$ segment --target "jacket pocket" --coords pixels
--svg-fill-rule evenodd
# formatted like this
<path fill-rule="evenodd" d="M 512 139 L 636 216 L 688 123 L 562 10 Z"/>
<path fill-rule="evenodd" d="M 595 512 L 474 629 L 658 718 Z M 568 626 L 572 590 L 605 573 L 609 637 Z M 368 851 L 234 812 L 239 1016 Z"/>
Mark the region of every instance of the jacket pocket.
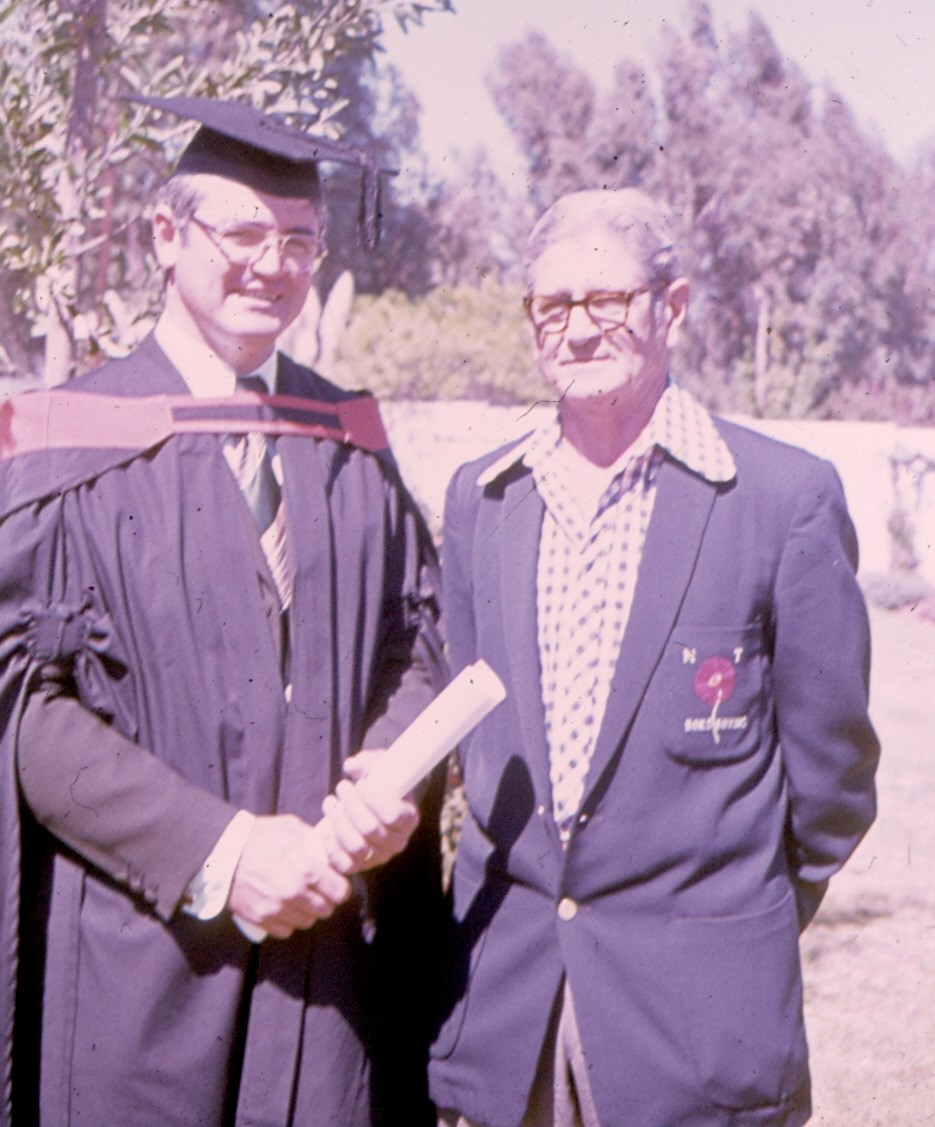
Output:
<path fill-rule="evenodd" d="M 673 921 L 672 933 L 683 1001 L 686 1034 L 701 1092 L 715 1106 L 737 1110 L 777 1106 L 790 1100 L 808 1081 L 796 915 L 792 895 L 787 895 L 778 904 L 763 912 L 741 917 L 679 918 Z"/>
<path fill-rule="evenodd" d="M 667 752 L 678 761 L 699 765 L 736 761 L 750 755 L 760 743 L 767 709 L 767 662 L 761 625 L 734 628 L 684 625 L 676 627 L 665 651 L 659 672 L 664 698 L 663 742 Z"/>

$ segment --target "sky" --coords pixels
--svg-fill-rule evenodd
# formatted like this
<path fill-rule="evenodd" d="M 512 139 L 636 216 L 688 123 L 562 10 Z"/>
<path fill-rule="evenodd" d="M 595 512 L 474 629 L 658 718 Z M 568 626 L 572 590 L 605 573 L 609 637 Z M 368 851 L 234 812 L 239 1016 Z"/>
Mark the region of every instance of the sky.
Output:
<path fill-rule="evenodd" d="M 421 134 L 431 167 L 441 173 L 449 162 L 483 144 L 490 150 L 497 168 L 507 176 L 524 176 L 521 160 L 485 89 L 484 74 L 494 66 L 498 47 L 522 38 L 527 30 L 538 30 L 588 72 L 599 88 L 609 85 L 614 63 L 627 56 L 650 69 L 659 49 L 661 27 L 686 28 L 684 0 L 454 0 L 456 13 L 430 13 L 403 35 L 393 24 L 384 39 L 387 55 L 422 103 Z M 829 83 L 845 97 L 863 125 L 880 133 L 893 155 L 907 160 L 918 143 L 935 134 L 935 4 L 930 0 L 757 0 L 709 0 L 718 35 L 745 27 L 751 9 L 758 11 L 768 25 L 780 50 L 815 83 Z"/>

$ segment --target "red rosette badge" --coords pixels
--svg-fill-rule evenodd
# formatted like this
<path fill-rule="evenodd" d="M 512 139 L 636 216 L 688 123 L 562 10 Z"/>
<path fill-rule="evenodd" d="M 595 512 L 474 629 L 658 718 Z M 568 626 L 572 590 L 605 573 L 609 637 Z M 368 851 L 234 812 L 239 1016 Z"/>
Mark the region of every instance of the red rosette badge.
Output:
<path fill-rule="evenodd" d="M 732 694 L 735 680 L 735 668 L 730 660 L 720 655 L 705 659 L 699 666 L 694 681 L 694 692 L 703 703 L 715 707 L 725 702 Z"/>

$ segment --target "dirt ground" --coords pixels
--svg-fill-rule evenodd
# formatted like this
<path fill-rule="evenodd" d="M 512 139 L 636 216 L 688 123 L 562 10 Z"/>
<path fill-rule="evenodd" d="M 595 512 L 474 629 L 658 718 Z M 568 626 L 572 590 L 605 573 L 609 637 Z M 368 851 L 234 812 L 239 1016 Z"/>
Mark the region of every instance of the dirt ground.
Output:
<path fill-rule="evenodd" d="M 935 625 L 908 612 L 873 611 L 872 620 L 874 641 L 871 710 L 884 749 L 879 775 L 879 818 L 845 869 L 834 880 L 818 915 L 802 938 L 802 952 L 806 985 L 805 1002 L 813 1075 L 814 1127 L 918 1127 L 935 1124 Z"/>

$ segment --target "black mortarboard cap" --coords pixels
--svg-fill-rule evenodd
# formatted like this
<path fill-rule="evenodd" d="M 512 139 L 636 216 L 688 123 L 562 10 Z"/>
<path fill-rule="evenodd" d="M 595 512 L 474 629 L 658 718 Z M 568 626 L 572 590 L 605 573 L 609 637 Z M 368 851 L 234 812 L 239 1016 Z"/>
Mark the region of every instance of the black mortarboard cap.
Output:
<path fill-rule="evenodd" d="M 365 245 L 372 248 L 378 241 L 380 180 L 381 173 L 393 174 L 391 170 L 381 169 L 369 153 L 353 145 L 308 133 L 244 103 L 217 100 L 203 97 L 164 97 L 133 95 L 131 100 L 199 123 L 200 127 L 182 154 L 176 167 L 176 173 L 206 173 L 220 176 L 276 196 L 317 198 L 319 181 L 317 167 L 318 162 L 336 162 L 361 169 L 361 224 Z"/>

